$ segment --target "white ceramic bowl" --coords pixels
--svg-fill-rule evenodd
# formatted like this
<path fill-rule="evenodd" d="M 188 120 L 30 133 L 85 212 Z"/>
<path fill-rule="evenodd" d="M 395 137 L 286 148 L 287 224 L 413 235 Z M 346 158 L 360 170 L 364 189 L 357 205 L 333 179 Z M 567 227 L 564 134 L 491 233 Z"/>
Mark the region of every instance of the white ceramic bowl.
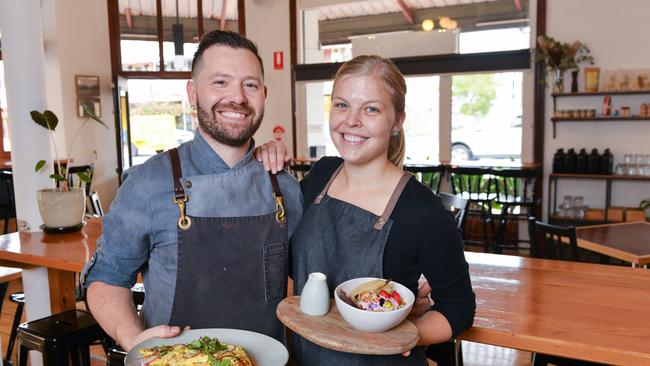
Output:
<path fill-rule="evenodd" d="M 338 292 L 341 288 L 347 295 L 357 286 L 362 283 L 377 279 L 372 277 L 365 277 L 363 278 L 357 278 L 346 281 L 338 285 L 335 290 L 334 295 L 336 305 L 339 312 L 343 318 L 349 325 L 358 330 L 371 333 L 377 333 L 386 331 L 400 324 L 407 316 L 410 312 L 415 300 L 413 292 L 403 285 L 396 282 L 391 282 L 393 289 L 399 293 L 407 305 L 402 308 L 397 310 L 384 312 L 376 312 L 363 310 L 349 305 L 339 298 Z"/>

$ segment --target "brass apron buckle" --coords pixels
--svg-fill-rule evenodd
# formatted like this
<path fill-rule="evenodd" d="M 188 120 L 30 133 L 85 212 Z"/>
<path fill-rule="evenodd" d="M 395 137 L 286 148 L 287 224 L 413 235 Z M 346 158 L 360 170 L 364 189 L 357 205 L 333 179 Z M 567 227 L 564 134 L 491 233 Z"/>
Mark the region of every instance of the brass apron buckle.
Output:
<path fill-rule="evenodd" d="M 276 203 L 276 221 L 281 224 L 284 224 L 286 220 L 283 198 L 281 195 L 274 194 L 275 199 Z"/>
<path fill-rule="evenodd" d="M 178 218 L 177 223 L 178 228 L 184 231 L 189 229 L 192 223 L 190 216 L 186 216 L 185 210 L 186 206 L 186 202 L 188 201 L 188 196 L 184 194 L 181 196 L 173 196 L 173 202 L 179 206 L 180 213 L 180 217 Z"/>

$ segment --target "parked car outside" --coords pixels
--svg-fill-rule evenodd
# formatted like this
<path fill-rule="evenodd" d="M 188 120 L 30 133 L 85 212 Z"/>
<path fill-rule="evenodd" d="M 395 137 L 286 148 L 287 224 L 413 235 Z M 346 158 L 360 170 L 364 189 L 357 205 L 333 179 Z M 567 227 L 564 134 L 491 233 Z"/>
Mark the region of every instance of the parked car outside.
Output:
<path fill-rule="evenodd" d="M 452 118 L 452 131 L 451 135 L 452 143 L 452 151 L 451 153 L 453 161 L 476 160 L 483 158 L 495 158 L 499 159 L 508 158 L 520 158 L 521 154 L 522 128 L 521 116 L 517 116 L 503 121 L 493 118 L 478 119 L 470 116 L 454 115 Z"/>

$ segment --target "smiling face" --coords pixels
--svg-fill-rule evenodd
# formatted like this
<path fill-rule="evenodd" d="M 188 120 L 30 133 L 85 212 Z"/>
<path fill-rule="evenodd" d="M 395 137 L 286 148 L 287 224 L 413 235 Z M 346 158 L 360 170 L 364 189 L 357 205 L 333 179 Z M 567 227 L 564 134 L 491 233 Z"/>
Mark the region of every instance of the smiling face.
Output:
<path fill-rule="evenodd" d="M 247 143 L 259 127 L 263 118 L 266 90 L 263 84 L 263 76 L 261 66 L 255 55 L 247 49 L 237 49 L 226 46 L 214 45 L 204 51 L 199 68 L 195 70 L 193 80 L 188 82 L 187 90 L 190 103 L 197 108 L 200 128 L 210 137 L 218 142 L 229 146 L 238 147 Z"/>
<path fill-rule="evenodd" d="M 330 134 L 334 144 L 345 161 L 352 164 L 363 164 L 379 160 L 386 160 L 391 132 L 400 130 L 404 120 L 404 115 L 396 117 L 395 108 L 385 87 L 377 78 L 369 75 L 346 76 L 336 80 L 333 91 L 330 115 Z"/>

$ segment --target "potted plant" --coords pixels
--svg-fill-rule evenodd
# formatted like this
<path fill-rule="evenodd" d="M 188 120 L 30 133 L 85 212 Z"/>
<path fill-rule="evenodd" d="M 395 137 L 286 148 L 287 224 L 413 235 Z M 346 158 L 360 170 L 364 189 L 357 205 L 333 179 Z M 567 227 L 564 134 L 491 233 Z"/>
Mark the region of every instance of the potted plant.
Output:
<path fill-rule="evenodd" d="M 644 210 L 645 214 L 646 221 L 650 221 L 650 198 L 644 198 L 640 203 L 639 207 Z"/>
<path fill-rule="evenodd" d="M 58 151 L 54 137 L 54 133 L 59 121 L 57 116 L 51 110 L 46 110 L 42 113 L 34 110 L 30 112 L 31 119 L 37 124 L 48 130 L 51 138 L 55 156 L 54 156 L 57 169 L 50 176 L 57 184 L 57 188 L 44 189 L 37 191 L 37 199 L 40 213 L 44 223 L 44 230 L 57 231 L 68 231 L 82 228 L 85 211 L 85 189 L 81 187 L 68 187 L 66 167 L 59 159 Z M 81 182 L 90 182 L 91 171 L 85 171 L 77 174 Z M 87 116 L 107 128 L 109 127 L 97 117 L 88 109 L 84 107 Z M 36 172 L 42 171 L 47 164 L 47 160 L 39 160 L 34 167 Z M 86 119 L 76 132 L 71 143 L 71 150 L 80 131 L 90 119 Z"/>
<path fill-rule="evenodd" d="M 571 44 L 560 42 L 549 36 L 539 36 L 537 40 L 538 45 L 536 62 L 546 62 L 546 66 L 554 75 L 553 93 L 564 93 L 564 72 L 568 70 L 579 70 L 579 63 L 586 63 L 593 64 L 593 58 L 590 54 L 589 48 L 583 42 L 576 41 Z"/>

